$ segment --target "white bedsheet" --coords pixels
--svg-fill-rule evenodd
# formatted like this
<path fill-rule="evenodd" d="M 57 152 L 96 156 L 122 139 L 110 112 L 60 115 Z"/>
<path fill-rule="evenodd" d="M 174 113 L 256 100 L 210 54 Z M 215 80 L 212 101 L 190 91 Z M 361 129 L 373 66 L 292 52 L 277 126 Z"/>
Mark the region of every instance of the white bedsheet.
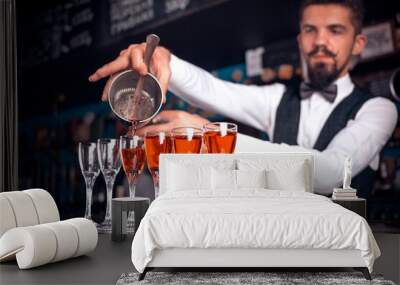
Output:
<path fill-rule="evenodd" d="M 380 256 L 380 252 L 369 226 L 365 219 L 354 213 L 332 202 L 327 197 L 305 192 L 249 189 L 248 191 L 237 191 L 229 194 L 220 193 L 221 197 L 208 196 L 203 192 L 201 197 L 197 191 L 186 191 L 184 196 L 168 193 L 161 196 L 153 202 L 142 221 L 134 238 L 132 246 L 132 261 L 136 269 L 141 273 L 152 258 L 155 249 L 176 248 L 251 248 L 330 249 L 359 249 L 367 267 L 372 272 L 374 260 Z"/>

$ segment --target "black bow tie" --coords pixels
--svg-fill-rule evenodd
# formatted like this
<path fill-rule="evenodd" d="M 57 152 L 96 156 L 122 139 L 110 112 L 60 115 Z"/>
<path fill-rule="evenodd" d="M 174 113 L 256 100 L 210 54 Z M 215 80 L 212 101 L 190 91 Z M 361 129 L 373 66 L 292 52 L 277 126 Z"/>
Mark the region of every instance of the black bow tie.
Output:
<path fill-rule="evenodd" d="M 305 99 L 309 98 L 316 92 L 317 92 L 322 95 L 325 99 L 331 103 L 333 103 L 334 102 L 337 95 L 337 86 L 336 84 L 332 84 L 322 90 L 317 90 L 313 88 L 310 84 L 303 82 L 302 82 L 300 86 L 300 95 L 301 99 Z"/>

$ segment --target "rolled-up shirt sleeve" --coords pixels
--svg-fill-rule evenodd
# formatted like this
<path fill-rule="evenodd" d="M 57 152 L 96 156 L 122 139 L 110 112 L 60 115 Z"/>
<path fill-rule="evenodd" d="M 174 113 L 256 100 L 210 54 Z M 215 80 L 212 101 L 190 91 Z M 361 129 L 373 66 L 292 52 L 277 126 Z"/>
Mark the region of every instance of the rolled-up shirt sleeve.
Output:
<path fill-rule="evenodd" d="M 263 86 L 250 86 L 228 82 L 217 78 L 208 72 L 177 57 L 172 54 L 171 61 L 171 77 L 169 89 L 176 95 L 192 105 L 200 108 L 226 116 L 260 130 L 265 131 L 269 134 L 275 118 L 275 111 L 285 90 L 285 86 L 281 84 L 275 84 Z"/>

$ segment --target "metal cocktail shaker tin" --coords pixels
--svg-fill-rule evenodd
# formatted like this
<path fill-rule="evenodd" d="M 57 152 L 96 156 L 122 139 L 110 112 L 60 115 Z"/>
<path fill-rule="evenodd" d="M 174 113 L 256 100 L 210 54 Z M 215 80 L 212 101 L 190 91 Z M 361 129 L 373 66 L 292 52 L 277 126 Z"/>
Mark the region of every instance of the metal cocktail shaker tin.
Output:
<path fill-rule="evenodd" d="M 112 81 L 109 89 L 108 98 L 111 109 L 118 117 L 128 122 L 133 123 L 139 128 L 147 124 L 157 115 L 161 108 L 162 104 L 162 98 L 163 96 L 161 87 L 157 79 L 153 75 L 149 73 L 144 77 L 143 88 L 139 98 L 135 98 L 135 89 L 140 76 L 136 71 L 128 70 L 120 73 L 115 76 Z"/>

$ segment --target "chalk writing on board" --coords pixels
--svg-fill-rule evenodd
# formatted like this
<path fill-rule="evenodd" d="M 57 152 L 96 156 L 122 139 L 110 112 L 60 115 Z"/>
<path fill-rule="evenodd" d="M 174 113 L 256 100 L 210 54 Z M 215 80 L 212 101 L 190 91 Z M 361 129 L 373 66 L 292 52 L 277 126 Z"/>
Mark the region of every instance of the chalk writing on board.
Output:
<path fill-rule="evenodd" d="M 177 11 L 185 10 L 188 6 L 190 4 L 190 0 L 166 0 L 165 3 L 165 13 L 169 14 Z"/>
<path fill-rule="evenodd" d="M 26 69 L 67 56 L 77 50 L 81 51 L 88 48 L 106 47 L 117 42 L 119 37 L 136 35 L 147 32 L 159 26 L 229 0 L 208 0 L 204 1 L 196 0 L 110 0 L 104 1 L 82 0 L 61 0 L 39 5 L 32 4 L 25 10 L 22 30 L 23 40 L 23 46 L 28 48 L 22 48 L 21 57 L 22 67 Z"/>
<path fill-rule="evenodd" d="M 72 26 L 77 26 L 83 24 L 92 22 L 93 18 L 94 18 L 94 14 L 91 8 L 85 8 L 74 15 L 72 16 L 71 21 L 70 20 Z"/>
<path fill-rule="evenodd" d="M 23 67 L 28 68 L 49 61 L 57 59 L 63 55 L 67 54 L 78 48 L 91 46 L 93 43 L 93 34 L 95 13 L 93 8 L 93 4 L 91 0 L 71 0 L 61 4 L 56 4 L 45 9 L 38 7 L 39 10 L 32 11 L 25 23 L 29 23 L 22 29 L 25 31 L 35 31 L 35 33 L 26 33 L 26 44 L 30 49 L 23 49 L 22 57 Z"/>
<path fill-rule="evenodd" d="M 154 0 L 126 0 L 122 1 L 118 0 L 110 0 L 110 34 L 113 36 L 121 33 L 125 31 L 136 27 L 155 18 L 154 4 Z"/>

